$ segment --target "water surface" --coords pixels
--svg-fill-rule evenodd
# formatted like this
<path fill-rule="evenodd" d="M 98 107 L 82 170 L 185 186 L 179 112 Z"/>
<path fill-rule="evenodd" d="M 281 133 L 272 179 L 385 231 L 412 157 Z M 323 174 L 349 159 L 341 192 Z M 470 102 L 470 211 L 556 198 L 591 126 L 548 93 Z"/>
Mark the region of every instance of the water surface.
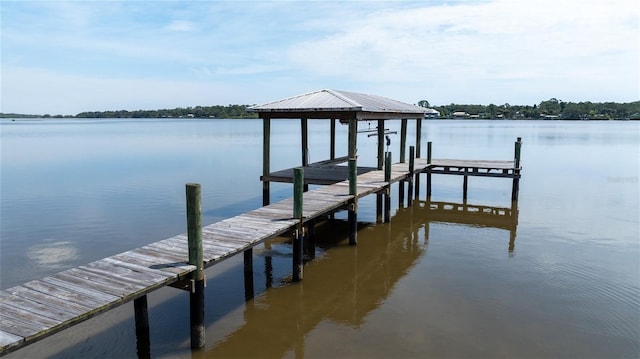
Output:
<path fill-rule="evenodd" d="M 374 196 L 361 201 L 359 246 L 348 247 L 343 213 L 319 227 L 315 258 L 306 264 L 303 283 L 290 285 L 291 250 L 287 237 L 256 249 L 254 261 L 255 299 L 245 303 L 241 258 L 229 260 L 207 271 L 206 312 L 207 348 L 194 357 L 608 357 L 637 357 L 640 353 L 640 300 L 639 179 L 640 122 L 492 121 L 424 121 L 422 139 L 433 142 L 434 158 L 512 159 L 514 138 L 523 137 L 523 174 L 514 222 L 476 218 L 474 224 L 462 224 L 464 218 L 429 212 L 421 201 L 408 208 L 398 206 L 397 187 L 393 187 L 392 218 L 389 224 L 376 223 Z M 259 207 L 261 200 L 262 125 L 257 120 L 1 120 L 0 287 L 5 288 L 185 232 L 184 183 L 197 181 L 203 185 L 203 223 L 210 223 Z M 69 358 L 104 357 L 136 357 L 136 342 L 131 303 L 7 356 Z M 152 357 L 191 358 L 189 346 L 188 295 L 168 287 L 149 295 Z M 299 165 L 299 121 L 272 121 L 272 170 Z M 468 203 L 510 209 L 511 181 L 504 179 L 470 177 Z M 433 202 L 462 203 L 462 177 L 434 175 Z M 310 157 L 313 162 L 328 158 L 328 122 L 310 120 Z M 375 165 L 375 138 L 359 135 L 358 149 L 361 165 Z M 273 184 L 272 200 L 291 196 L 290 185 Z M 338 126 L 338 156 L 346 154 L 346 126 Z M 390 149 L 397 161 L 399 139 L 394 135 Z M 409 139 L 416 137 L 410 125 Z"/>

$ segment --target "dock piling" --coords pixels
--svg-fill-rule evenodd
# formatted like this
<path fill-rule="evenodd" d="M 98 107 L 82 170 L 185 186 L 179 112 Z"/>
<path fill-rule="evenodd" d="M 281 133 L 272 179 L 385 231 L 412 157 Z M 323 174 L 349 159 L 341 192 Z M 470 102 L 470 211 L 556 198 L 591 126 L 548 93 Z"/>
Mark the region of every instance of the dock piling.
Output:
<path fill-rule="evenodd" d="M 391 161 L 392 153 L 387 151 L 385 162 L 385 180 L 388 184 L 385 190 L 385 203 L 384 216 L 384 220 L 387 224 L 390 220 L 391 194 Z"/>
<path fill-rule="evenodd" d="M 270 173 L 270 131 L 270 118 L 264 118 L 263 121 L 263 179 L 263 206 L 269 205 L 270 201 L 270 182 L 266 179 Z"/>
<path fill-rule="evenodd" d="M 431 197 L 432 191 L 432 182 L 431 173 L 428 169 L 427 171 L 426 178 L 426 189 L 427 194 L 426 196 L 428 201 Z M 432 142 L 430 141 L 428 142 L 427 143 L 427 164 L 431 165 L 432 161 Z"/>
<path fill-rule="evenodd" d="M 518 201 L 519 190 L 520 168 L 520 161 L 521 153 L 522 141 L 521 137 L 517 137 L 514 146 L 514 168 L 512 188 L 512 196 L 511 198 L 512 202 Z"/>
<path fill-rule="evenodd" d="M 246 301 L 253 299 L 254 295 L 253 270 L 253 248 L 249 248 L 244 251 L 244 276 L 245 298 Z"/>
<path fill-rule="evenodd" d="M 294 168 L 294 196 L 293 217 L 298 220 L 297 228 L 294 233 L 293 246 L 293 281 L 299 281 L 303 279 L 303 238 L 304 234 L 303 223 L 303 216 L 304 170 L 303 168 Z"/>
<path fill-rule="evenodd" d="M 348 213 L 349 235 L 349 245 L 356 245 L 357 243 L 357 176 L 356 158 L 353 159 L 349 159 L 349 194 L 355 197 L 353 199 L 349 206 Z"/>
<path fill-rule="evenodd" d="M 413 196 L 413 189 L 414 185 L 413 180 L 414 175 L 415 153 L 415 148 L 414 146 L 410 146 L 409 151 L 409 172 L 408 176 L 409 180 L 407 194 L 407 202 L 408 206 L 412 206 Z"/>
<path fill-rule="evenodd" d="M 418 118 L 420 119 L 416 119 L 416 136 L 415 153 L 415 157 L 420 159 L 421 153 L 421 145 L 422 123 L 422 118 Z M 420 187 L 420 171 L 415 174 L 415 185 L 414 183 L 415 199 L 417 200 L 419 199 Z"/>
<path fill-rule="evenodd" d="M 357 245 L 357 208 L 358 206 L 357 191 L 357 121 L 354 117 L 349 119 L 348 140 L 348 169 L 349 191 L 349 195 L 353 196 L 353 197 L 348 207 L 349 241 L 350 245 Z"/>
<path fill-rule="evenodd" d="M 196 270 L 192 274 L 192 289 L 190 293 L 190 315 L 191 337 L 191 349 L 199 349 L 204 347 L 205 343 L 204 310 L 204 274 L 201 212 L 201 188 L 200 184 L 191 183 L 186 185 L 187 207 L 187 225 L 189 264 L 196 266 Z"/>
<path fill-rule="evenodd" d="M 138 358 L 151 358 L 150 351 L 150 343 L 149 326 L 148 313 L 147 296 L 144 295 L 134 300 L 135 325 L 136 335 L 136 349 Z"/>
<path fill-rule="evenodd" d="M 465 204 L 467 200 L 468 190 L 468 177 L 467 172 L 468 174 L 468 169 L 466 168 L 464 169 L 463 184 L 463 201 Z"/>

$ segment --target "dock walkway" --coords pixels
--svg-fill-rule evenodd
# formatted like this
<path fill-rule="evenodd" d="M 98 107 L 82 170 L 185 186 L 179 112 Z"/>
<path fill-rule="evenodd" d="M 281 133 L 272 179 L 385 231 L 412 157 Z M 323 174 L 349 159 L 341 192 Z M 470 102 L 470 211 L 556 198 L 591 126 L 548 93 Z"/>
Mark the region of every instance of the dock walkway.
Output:
<path fill-rule="evenodd" d="M 187 263 L 188 254 L 187 235 L 182 234 L 81 266 L 4 290 L 0 292 L 0 356 L 16 350 L 165 286 L 178 285 L 181 281 L 189 279 L 196 267 Z M 293 198 L 289 198 L 207 226 L 202 228 L 204 267 L 208 268 L 226 259 L 241 253 L 265 241 L 294 229 L 300 223 L 293 216 Z M 349 184 L 346 180 L 305 192 L 303 196 L 303 223 L 345 208 L 354 198 L 349 193 Z M 468 175 L 496 172 L 502 175 L 517 173 L 511 161 L 484 161 L 480 163 L 434 160 L 432 165 L 425 159 L 417 158 L 414 163 L 414 174 L 428 172 L 432 168 L 445 168 L 451 172 L 463 167 Z M 392 183 L 410 179 L 409 163 L 398 163 L 391 166 L 391 182 L 384 182 L 384 170 L 373 170 L 357 176 L 357 198 L 382 191 Z"/>

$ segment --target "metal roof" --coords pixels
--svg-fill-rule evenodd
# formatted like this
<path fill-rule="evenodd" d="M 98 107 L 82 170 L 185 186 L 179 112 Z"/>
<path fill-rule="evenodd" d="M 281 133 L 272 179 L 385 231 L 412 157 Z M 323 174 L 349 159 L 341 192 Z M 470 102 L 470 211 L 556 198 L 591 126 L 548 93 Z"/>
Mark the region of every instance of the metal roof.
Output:
<path fill-rule="evenodd" d="M 401 117 L 421 117 L 425 112 L 425 108 L 420 107 L 384 97 L 380 96 L 328 89 L 324 89 L 283 99 L 260 105 L 249 107 L 248 111 L 263 113 L 297 113 L 303 115 L 314 113 L 313 118 L 322 118 L 323 113 L 330 113 L 334 114 L 343 112 L 373 114 L 394 117 L 397 115 Z M 364 116 L 358 116 L 360 119 Z"/>

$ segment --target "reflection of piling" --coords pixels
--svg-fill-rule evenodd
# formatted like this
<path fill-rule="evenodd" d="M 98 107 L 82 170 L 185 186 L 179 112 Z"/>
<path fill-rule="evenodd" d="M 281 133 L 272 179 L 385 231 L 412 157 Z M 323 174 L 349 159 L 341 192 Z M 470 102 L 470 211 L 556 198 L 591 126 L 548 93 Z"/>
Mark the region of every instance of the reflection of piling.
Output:
<path fill-rule="evenodd" d="M 186 184 L 187 206 L 188 247 L 189 264 L 196 266 L 196 270 L 192 274 L 192 286 L 190 296 L 191 348 L 198 349 L 204 347 L 205 343 L 204 310 L 204 276 L 202 230 L 201 215 L 201 188 L 199 184 Z"/>
<path fill-rule="evenodd" d="M 513 254 L 515 247 L 516 233 L 517 235 L 518 217 L 519 216 L 518 209 L 518 202 L 516 201 L 512 201 L 511 206 L 511 210 L 512 220 L 510 230 L 510 239 L 509 244 L 508 251 L 510 255 L 514 255 Z"/>

